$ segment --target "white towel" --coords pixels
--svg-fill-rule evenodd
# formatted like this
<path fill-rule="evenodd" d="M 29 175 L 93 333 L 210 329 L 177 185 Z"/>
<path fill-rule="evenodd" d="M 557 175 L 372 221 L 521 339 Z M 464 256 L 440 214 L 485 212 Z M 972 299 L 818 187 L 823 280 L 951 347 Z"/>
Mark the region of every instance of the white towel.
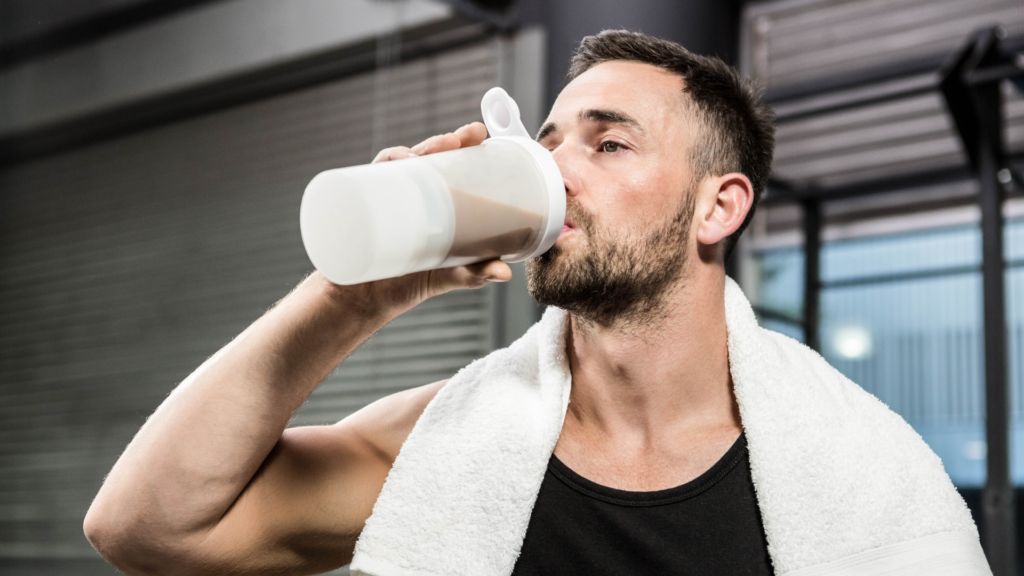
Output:
<path fill-rule="evenodd" d="M 728 278 L 725 294 L 730 369 L 748 445 L 751 472 L 775 574 L 780 576 L 867 575 L 990 576 L 969 510 L 944 471 L 940 460 L 909 425 L 874 397 L 843 376 L 814 351 L 783 335 L 760 328 L 740 288 Z M 371 576 L 507 576 L 512 572 L 546 468 L 559 435 L 568 404 L 571 376 L 565 353 L 566 313 L 553 307 L 519 341 L 465 367 L 448 382 L 427 407 L 402 448 L 356 546 L 351 572 Z"/>

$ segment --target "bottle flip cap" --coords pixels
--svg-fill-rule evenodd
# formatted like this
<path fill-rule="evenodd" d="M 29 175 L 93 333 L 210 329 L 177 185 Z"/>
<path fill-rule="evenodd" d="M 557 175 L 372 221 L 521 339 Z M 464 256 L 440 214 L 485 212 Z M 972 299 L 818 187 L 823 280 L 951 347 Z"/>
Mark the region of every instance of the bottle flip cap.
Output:
<path fill-rule="evenodd" d="M 501 87 L 493 87 L 485 94 L 481 101 L 481 110 L 485 125 L 492 138 L 506 138 L 522 146 L 534 159 L 546 183 L 548 202 L 547 218 L 538 237 L 536 245 L 524 255 L 519 254 L 503 257 L 505 262 L 516 262 L 540 255 L 550 249 L 560 234 L 564 224 L 566 207 L 564 181 L 551 153 L 532 138 L 521 121 L 519 109 L 515 101 Z"/>
<path fill-rule="evenodd" d="M 494 87 L 487 92 L 482 99 L 481 104 L 482 115 L 489 134 L 493 137 L 518 136 L 529 138 L 531 137 L 522 123 L 519 110 L 515 101 L 501 87 Z"/>

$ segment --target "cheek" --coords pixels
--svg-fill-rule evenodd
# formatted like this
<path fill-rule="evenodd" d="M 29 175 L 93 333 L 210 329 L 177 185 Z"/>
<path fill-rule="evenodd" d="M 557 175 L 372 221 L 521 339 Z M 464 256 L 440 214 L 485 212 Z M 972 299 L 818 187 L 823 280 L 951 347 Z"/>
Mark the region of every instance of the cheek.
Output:
<path fill-rule="evenodd" d="M 676 210 L 683 190 L 682 186 L 662 170 L 652 167 L 648 169 L 632 171 L 620 184 L 620 193 L 615 196 L 614 212 L 628 217 L 633 226 L 659 222 Z"/>

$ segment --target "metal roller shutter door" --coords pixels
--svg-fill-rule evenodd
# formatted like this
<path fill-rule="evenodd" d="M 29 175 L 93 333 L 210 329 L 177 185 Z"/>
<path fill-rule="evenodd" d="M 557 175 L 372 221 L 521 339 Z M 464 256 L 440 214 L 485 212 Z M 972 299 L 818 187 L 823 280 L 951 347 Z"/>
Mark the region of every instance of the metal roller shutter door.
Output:
<path fill-rule="evenodd" d="M 773 178 L 799 188 L 811 186 L 827 190 L 868 181 L 966 165 L 965 155 L 938 90 L 914 92 L 888 101 L 817 113 L 816 109 L 864 94 L 897 93 L 935 85 L 938 66 L 977 29 L 999 23 L 1011 38 L 1024 38 L 1024 4 L 1019 0 L 788 0 L 749 4 L 743 17 L 741 68 L 764 85 L 779 117 Z M 1010 154 L 1024 153 L 1024 96 L 1004 82 L 1005 147 Z M 856 86 L 833 90 L 830 85 L 865 79 Z M 866 80 L 883 71 L 885 80 Z"/>
<path fill-rule="evenodd" d="M 770 91 L 784 90 L 829 78 L 849 77 L 877 68 L 936 66 L 950 53 L 959 47 L 973 30 L 999 23 L 1011 37 L 1024 34 L 1024 4 L 1017 0 L 784 0 L 750 3 L 745 10 L 742 34 L 741 66 L 746 73 L 762 81 Z"/>

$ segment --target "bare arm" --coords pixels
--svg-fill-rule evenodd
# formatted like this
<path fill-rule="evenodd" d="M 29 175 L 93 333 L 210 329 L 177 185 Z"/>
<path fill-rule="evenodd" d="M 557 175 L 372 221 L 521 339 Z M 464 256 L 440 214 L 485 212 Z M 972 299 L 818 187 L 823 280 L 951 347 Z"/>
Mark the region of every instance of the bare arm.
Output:
<path fill-rule="evenodd" d="M 289 417 L 333 367 L 387 322 L 427 298 L 450 290 L 483 286 L 491 279 L 507 279 L 511 273 L 506 264 L 493 261 L 472 266 L 426 272 L 349 287 L 335 286 L 315 272 L 282 301 L 182 382 L 147 421 L 113 468 L 84 520 L 87 537 L 107 559 L 129 574 L 185 573 L 315 573 L 345 564 L 394 459 L 420 413 L 443 382 L 391 396 L 334 425 L 285 430 Z M 480 143 L 484 135 L 482 125 L 474 124 L 451 134 L 429 140 L 413 149 L 422 154 Z M 411 154 L 408 148 L 382 152 L 381 161 Z"/>

